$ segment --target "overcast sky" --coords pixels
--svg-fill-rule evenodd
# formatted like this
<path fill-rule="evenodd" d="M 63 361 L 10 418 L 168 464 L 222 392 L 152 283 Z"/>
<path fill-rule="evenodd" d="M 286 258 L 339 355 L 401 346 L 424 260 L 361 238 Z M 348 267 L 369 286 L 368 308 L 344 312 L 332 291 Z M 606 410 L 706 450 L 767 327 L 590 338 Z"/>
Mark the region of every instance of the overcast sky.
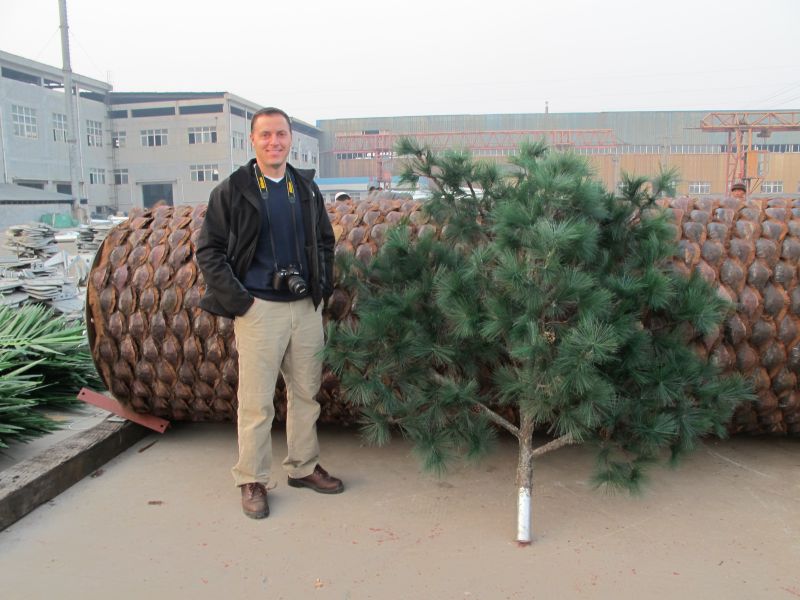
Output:
<path fill-rule="evenodd" d="M 281 0 L 178 1 L 174 0 L 68 0 L 72 64 L 74 72 L 112 83 L 116 91 L 228 91 L 261 105 L 275 105 L 308 122 L 329 118 L 439 114 L 543 112 L 547 100 L 551 113 L 641 110 L 771 110 L 800 108 L 800 0 L 600 0 L 459 0 Z M 0 50 L 61 67 L 58 0 L 1 0 L 0 5 Z"/>

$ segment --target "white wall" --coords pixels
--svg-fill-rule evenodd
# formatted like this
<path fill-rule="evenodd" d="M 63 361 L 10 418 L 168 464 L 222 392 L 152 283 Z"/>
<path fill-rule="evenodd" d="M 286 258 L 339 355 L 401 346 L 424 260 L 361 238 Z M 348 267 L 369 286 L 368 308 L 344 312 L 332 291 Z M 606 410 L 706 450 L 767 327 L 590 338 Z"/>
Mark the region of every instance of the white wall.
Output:
<path fill-rule="evenodd" d="M 56 183 L 70 183 L 70 174 L 68 158 L 68 145 L 63 141 L 55 141 L 53 135 L 53 113 L 66 114 L 64 92 L 0 77 L 0 110 L 2 114 L 2 143 L 7 183 L 22 181 L 45 182 L 45 190 L 56 191 Z M 76 117 L 78 122 L 80 143 L 78 148 L 79 178 L 83 185 L 83 196 L 88 198 L 90 206 L 107 204 L 110 196 L 110 185 L 113 181 L 110 160 L 111 149 L 106 106 L 102 102 L 81 98 L 77 103 Z M 15 136 L 13 127 L 12 105 L 20 105 L 35 109 L 38 135 L 35 139 Z M 87 142 L 86 120 L 100 121 L 103 125 L 103 147 L 88 147 Z M 89 184 L 89 168 L 106 169 L 106 184 Z"/>

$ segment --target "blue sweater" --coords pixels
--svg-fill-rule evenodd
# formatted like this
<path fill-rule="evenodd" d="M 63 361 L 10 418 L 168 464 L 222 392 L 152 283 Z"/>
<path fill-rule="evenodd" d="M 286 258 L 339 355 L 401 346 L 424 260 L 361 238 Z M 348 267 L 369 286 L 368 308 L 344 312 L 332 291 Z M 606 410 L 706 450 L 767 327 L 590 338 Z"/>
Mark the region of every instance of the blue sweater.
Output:
<path fill-rule="evenodd" d="M 305 251 L 305 237 L 301 205 L 296 196 L 290 200 L 285 176 L 277 183 L 266 177 L 268 197 L 266 201 L 262 195 L 261 202 L 262 221 L 254 258 L 243 283 L 250 293 L 259 298 L 272 301 L 291 301 L 303 297 L 292 294 L 286 287 L 286 281 L 283 282 L 282 289 L 276 290 L 271 287 L 276 264 L 280 270 L 296 266 L 307 283 L 309 271 Z M 274 246 L 278 261 L 273 255 L 273 245 L 269 238 L 274 235 Z M 295 228 L 292 219 L 292 211 L 294 211 Z M 270 203 L 267 211 L 266 202 Z M 269 223 L 269 215 L 273 220 Z"/>

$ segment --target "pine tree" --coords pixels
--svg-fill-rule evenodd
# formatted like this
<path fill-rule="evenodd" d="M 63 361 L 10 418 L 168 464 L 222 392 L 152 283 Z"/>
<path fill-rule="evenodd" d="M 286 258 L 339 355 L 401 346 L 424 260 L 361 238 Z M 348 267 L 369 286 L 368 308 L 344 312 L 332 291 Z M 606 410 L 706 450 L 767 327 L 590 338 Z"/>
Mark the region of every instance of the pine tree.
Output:
<path fill-rule="evenodd" d="M 452 458 L 481 456 L 490 450 L 499 426 L 518 439 L 518 543 L 531 542 L 530 504 L 534 457 L 569 443 L 592 443 L 598 450 L 594 484 L 639 490 L 646 467 L 667 457 L 672 463 L 694 446 L 701 435 L 722 435 L 736 405 L 751 395 L 747 383 L 738 376 L 720 377 L 718 369 L 692 352 L 687 341 L 712 330 L 731 308 L 698 276 L 686 278 L 670 270 L 676 236 L 668 215 L 654 204 L 676 173 L 664 173 L 655 181 L 625 176 L 620 196 L 608 193 L 594 177 L 585 159 L 572 154 L 549 151 L 543 144 L 523 145 L 509 173 L 455 151 L 438 155 L 405 140 L 397 150 L 409 159 L 404 179 L 428 178 L 436 191 L 426 209 L 442 233 L 411 241 L 407 226 L 392 228 L 378 256 L 367 265 L 346 256 L 339 256 L 340 285 L 356 288 L 356 320 L 330 325 L 326 361 L 340 378 L 345 396 L 363 409 L 363 433 L 370 443 L 385 444 L 396 429 L 412 440 L 427 469 L 442 471 Z M 553 441 L 534 450 L 534 432 L 547 427 Z"/>

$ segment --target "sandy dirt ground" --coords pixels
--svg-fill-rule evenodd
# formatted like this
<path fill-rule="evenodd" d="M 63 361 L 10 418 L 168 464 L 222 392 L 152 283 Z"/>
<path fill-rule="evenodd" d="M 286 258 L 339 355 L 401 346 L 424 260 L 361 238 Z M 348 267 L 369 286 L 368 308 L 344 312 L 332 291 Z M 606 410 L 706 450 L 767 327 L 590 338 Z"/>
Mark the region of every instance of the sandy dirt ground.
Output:
<path fill-rule="evenodd" d="M 502 438 L 496 452 L 478 464 L 456 466 L 442 479 L 422 472 L 409 444 L 400 439 L 383 448 L 363 447 L 356 431 L 336 428 L 321 429 L 323 465 L 346 481 L 346 492 L 332 497 L 288 487 L 282 474 L 270 494 L 271 516 L 259 522 L 243 517 L 229 470 L 236 458 L 235 429 L 230 425 L 185 423 L 160 436 L 150 436 L 0 534 L 0 597 L 8 600 L 169 598 L 366 599 L 450 599 L 471 600 L 581 598 L 626 599 L 800 599 L 800 440 L 739 438 L 707 441 L 676 470 L 656 468 L 643 496 L 605 495 L 589 487 L 592 452 L 576 447 L 563 449 L 537 460 L 533 500 L 535 543 L 526 549 L 516 546 L 515 443 Z M 273 436 L 277 460 L 286 454 L 283 430 Z"/>

